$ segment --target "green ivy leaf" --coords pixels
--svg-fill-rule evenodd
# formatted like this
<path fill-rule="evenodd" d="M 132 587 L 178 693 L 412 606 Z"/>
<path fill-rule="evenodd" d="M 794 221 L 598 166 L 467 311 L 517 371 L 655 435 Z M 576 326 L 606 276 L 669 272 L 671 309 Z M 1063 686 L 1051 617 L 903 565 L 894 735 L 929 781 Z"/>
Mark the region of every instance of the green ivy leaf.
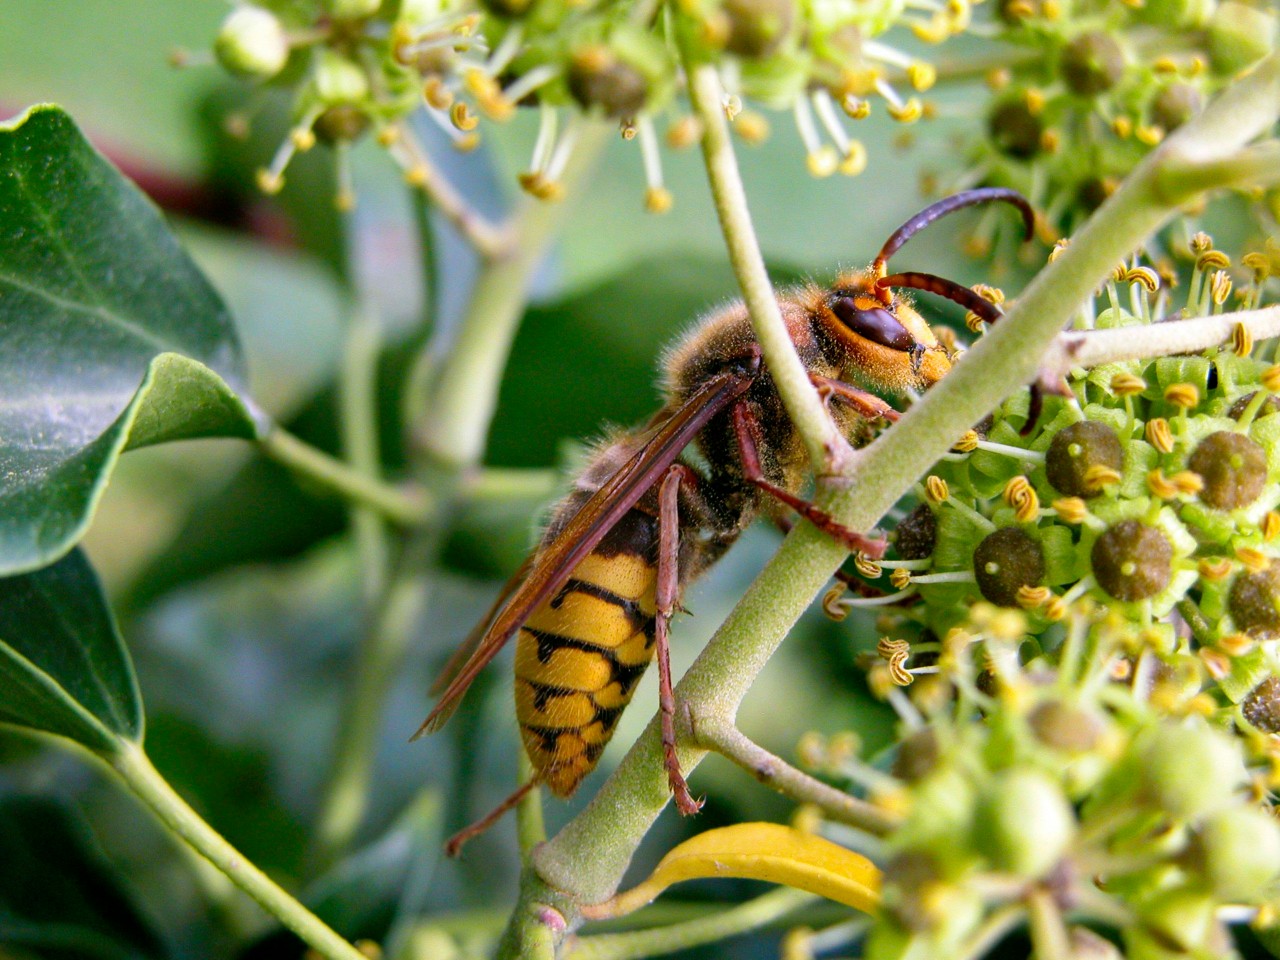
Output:
<path fill-rule="evenodd" d="M 161 939 L 135 905 L 115 869 L 102 857 L 82 820 L 56 801 L 41 798 L 7 797 L 0 801 L 0 862 L 6 866 L 0 873 L 0 942 L 6 947 L 29 949 L 50 960 L 135 960 L 168 956 Z"/>
<path fill-rule="evenodd" d="M 52 562 L 69 550 L 85 532 L 120 453 L 128 448 L 193 437 L 257 435 L 255 420 L 242 400 L 243 362 L 230 317 L 216 293 L 180 247 L 152 204 L 92 149 L 63 110 L 37 106 L 0 131 L 0 367 L 0 573 L 24 572 Z"/>
<path fill-rule="evenodd" d="M 120 737 L 140 742 L 143 728 L 142 707 L 131 662 L 111 615 L 94 572 L 81 552 L 76 550 L 56 564 L 38 571 L 0 580 L 0 721 L 70 738 L 97 752 L 117 750 Z"/>

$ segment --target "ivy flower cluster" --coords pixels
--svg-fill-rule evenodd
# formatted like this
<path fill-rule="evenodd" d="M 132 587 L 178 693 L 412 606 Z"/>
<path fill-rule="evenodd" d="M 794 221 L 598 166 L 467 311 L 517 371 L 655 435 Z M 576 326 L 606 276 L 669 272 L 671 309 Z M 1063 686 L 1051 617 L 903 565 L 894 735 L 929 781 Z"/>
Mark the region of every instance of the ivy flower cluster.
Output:
<path fill-rule="evenodd" d="M 810 742 L 801 750 L 810 764 L 845 778 L 900 822 L 884 839 L 886 913 L 870 929 L 866 957 L 980 956 L 1017 924 L 1028 924 L 1039 955 L 1121 956 L 1095 929 L 1114 931 L 1129 957 L 1234 957 L 1228 926 L 1245 921 L 1265 931 L 1279 918 L 1280 828 L 1271 809 L 1280 781 L 1280 369 L 1274 343 L 1255 344 L 1241 323 L 1230 345 L 1201 355 L 1118 362 L 1072 373 L 1067 396 L 1048 396 L 1036 418 L 1026 396 L 1012 399 L 960 441 L 919 488 L 920 504 L 898 523 L 889 560 L 855 559 L 863 581 L 889 577 L 894 592 L 849 598 L 840 584 L 826 597 L 826 610 L 839 618 L 855 607 L 880 608 L 884 636 L 870 661 L 869 682 L 899 712 L 905 731 L 889 774 L 860 763 L 848 746 Z M 1196 261 L 1184 308 L 1195 316 L 1222 312 L 1231 299 L 1250 309 L 1263 302 L 1276 249 L 1247 254 L 1237 299 L 1229 259 L 1201 233 L 1190 244 Z M 1169 312 L 1171 293 L 1153 268 L 1137 264 L 1118 267 L 1102 298 L 1076 325 L 1096 329 L 1146 326 Z"/>
<path fill-rule="evenodd" d="M 899 960 L 910 957 L 979 958 L 1020 926 L 1029 930 L 1036 956 L 1161 959 L 1235 956 L 1231 926 L 1247 922 L 1264 935 L 1277 918 L 1280 829 L 1268 802 L 1277 779 L 1268 752 L 1233 735 L 1210 705 L 1185 696 L 1186 674 L 1160 668 L 1119 678 L 1141 642 L 1133 625 L 1099 605 L 1072 608 L 1059 647 L 1023 663 L 1018 654 L 1021 613 L 985 608 L 935 646 L 945 669 L 903 715 L 905 731 L 888 770 L 862 763 L 841 742 L 810 739 L 803 752 L 821 771 L 861 788 L 878 807 L 898 818 L 874 854 L 883 867 L 882 910 L 870 924 L 856 928 L 867 960 Z M 793 941 L 790 957 L 813 957 L 806 943 L 831 947 L 832 930 Z M 821 829 L 840 841 L 842 829 L 828 824 Z"/>
<path fill-rule="evenodd" d="M 966 184 L 978 182 L 1015 187 L 1029 196 L 1051 229 L 1069 233 L 1112 192 L 1127 173 L 1168 134 L 1194 116 L 1214 93 L 1276 48 L 1278 19 L 1274 9 L 1237 0 L 1101 0 L 1079 4 L 1057 0 L 998 0 L 994 17 L 997 38 L 1025 49 L 1032 56 L 992 70 L 986 77 L 992 92 L 986 114 L 987 136 L 976 142 Z"/>
<path fill-rule="evenodd" d="M 421 108 L 462 151 L 479 144 L 482 118 L 501 124 L 522 108 L 539 113 L 539 133 L 520 186 L 543 200 L 562 196 L 560 177 L 574 148 L 575 127 L 565 119 L 579 112 L 618 121 L 624 139 L 638 139 L 646 181 L 646 207 L 659 213 L 673 201 L 663 182 L 660 143 L 685 148 L 701 138 L 700 124 L 676 102 L 686 65 L 714 63 L 726 91 L 722 106 L 742 139 L 754 143 L 769 133 L 764 115 L 743 105 L 746 100 L 793 113 L 813 175 L 861 173 L 867 153 L 846 124 L 868 115 L 877 99 L 894 119 L 911 123 L 926 112 L 917 94 L 932 87 L 937 74 L 931 65 L 878 38 L 895 27 L 938 42 L 970 25 L 969 0 L 681 0 L 677 2 L 578 0 L 259 0 L 239 3 L 224 22 L 213 48 L 226 69 L 263 85 L 293 90 L 293 128 L 258 181 L 267 193 L 280 189 L 290 158 L 320 141 L 342 146 L 372 130 L 415 186 L 427 186 L 433 175 L 426 151 L 404 120 Z M 338 200 L 348 206 L 353 198 L 347 181 Z"/>

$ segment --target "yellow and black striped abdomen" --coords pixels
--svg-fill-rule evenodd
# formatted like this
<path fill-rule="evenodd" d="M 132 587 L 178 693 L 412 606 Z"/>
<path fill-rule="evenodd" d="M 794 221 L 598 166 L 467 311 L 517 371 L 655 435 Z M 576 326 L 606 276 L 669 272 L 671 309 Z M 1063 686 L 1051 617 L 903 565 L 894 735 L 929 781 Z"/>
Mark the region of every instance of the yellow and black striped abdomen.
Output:
<path fill-rule="evenodd" d="M 656 569 L 649 558 L 656 535 L 656 520 L 641 510 L 632 510 L 621 519 L 608 538 L 575 567 L 568 582 L 555 597 L 534 612 L 520 629 L 516 647 L 515 684 L 517 714 L 526 750 L 543 783 L 557 796 L 568 797 L 595 766 L 639 680 L 653 657 Z"/>

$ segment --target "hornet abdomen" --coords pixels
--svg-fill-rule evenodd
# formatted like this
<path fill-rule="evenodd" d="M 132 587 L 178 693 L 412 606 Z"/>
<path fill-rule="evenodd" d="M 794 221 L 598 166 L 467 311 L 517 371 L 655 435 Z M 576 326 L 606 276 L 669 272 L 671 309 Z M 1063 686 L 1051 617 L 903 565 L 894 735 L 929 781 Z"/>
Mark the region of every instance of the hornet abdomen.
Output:
<path fill-rule="evenodd" d="M 657 519 L 638 505 L 626 513 L 593 551 L 577 564 L 563 588 L 530 616 L 519 631 L 515 660 L 515 689 L 517 716 L 526 750 L 541 781 L 557 796 L 568 797 L 594 768 L 638 682 L 654 656 Z"/>

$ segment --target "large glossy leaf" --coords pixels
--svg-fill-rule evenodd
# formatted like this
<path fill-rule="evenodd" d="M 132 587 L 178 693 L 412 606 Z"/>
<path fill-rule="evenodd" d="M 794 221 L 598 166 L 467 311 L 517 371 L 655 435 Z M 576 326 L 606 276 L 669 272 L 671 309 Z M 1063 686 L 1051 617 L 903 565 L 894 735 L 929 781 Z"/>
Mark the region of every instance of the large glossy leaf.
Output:
<path fill-rule="evenodd" d="M 54 565 L 32 573 L 0 579 L 0 721 L 67 737 L 97 751 L 112 751 L 123 737 L 139 742 L 143 731 L 142 709 L 132 665 L 91 567 L 81 552 L 75 551 Z"/>
<path fill-rule="evenodd" d="M 0 130 L 0 479 L 0 573 L 22 572 L 50 563 L 69 550 L 84 532 L 119 454 L 129 447 L 200 436 L 254 436 L 255 421 L 238 396 L 243 382 L 242 360 L 230 317 L 217 295 L 177 243 L 154 207 L 86 143 L 70 119 L 58 108 L 40 106 Z"/>
<path fill-rule="evenodd" d="M 164 945 L 147 919 L 140 913 L 118 875 L 96 847 L 84 824 L 60 803 L 42 798 L 8 797 L 0 801 L 0 905 L 0 955 L 9 947 L 27 948 L 46 960 L 134 960 L 167 956 Z"/>

